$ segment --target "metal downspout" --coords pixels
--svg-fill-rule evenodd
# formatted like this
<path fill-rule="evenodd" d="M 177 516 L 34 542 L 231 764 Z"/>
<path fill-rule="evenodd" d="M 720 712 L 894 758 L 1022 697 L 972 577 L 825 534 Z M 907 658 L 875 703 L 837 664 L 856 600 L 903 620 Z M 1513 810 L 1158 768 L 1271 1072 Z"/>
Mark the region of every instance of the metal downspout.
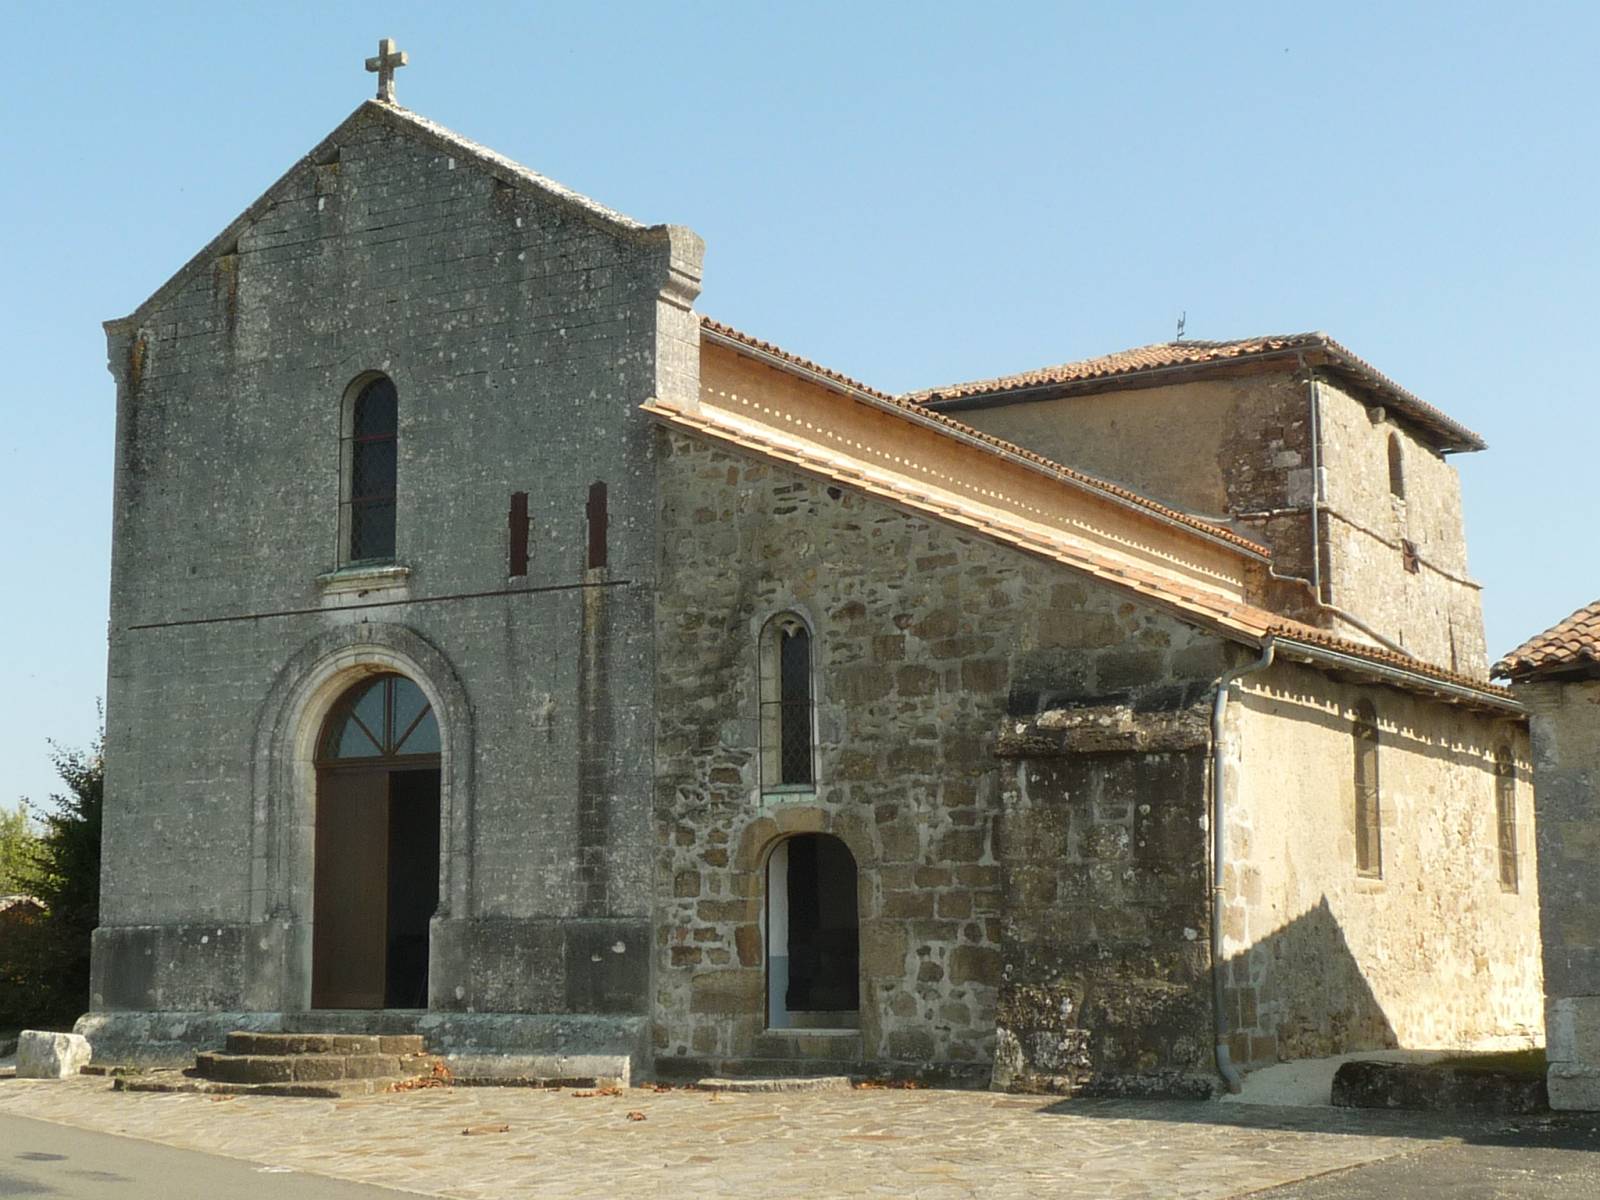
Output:
<path fill-rule="evenodd" d="M 1229 691 L 1233 683 L 1243 677 L 1271 666 L 1275 657 L 1276 639 L 1270 636 L 1263 642 L 1261 656 L 1252 663 L 1233 669 L 1219 679 L 1213 702 L 1211 722 L 1211 744 L 1212 756 L 1211 785 L 1212 795 L 1211 814 L 1213 847 L 1211 923 L 1211 965 L 1214 1015 L 1216 1065 L 1230 1093 L 1237 1094 L 1241 1089 L 1241 1075 L 1232 1063 L 1228 1043 L 1228 1024 L 1224 1008 L 1225 994 L 1223 943 L 1223 881 L 1227 855 L 1226 845 L 1224 747 L 1223 738 L 1224 721 Z"/>
<path fill-rule="evenodd" d="M 1328 603 L 1324 593 L 1322 575 L 1321 518 L 1325 497 L 1321 461 L 1321 436 L 1320 401 L 1314 370 L 1306 361 L 1304 354 L 1300 352 L 1297 356 L 1301 369 L 1306 373 L 1309 407 L 1311 468 L 1313 473 L 1313 493 L 1311 509 L 1311 581 L 1316 601 L 1320 606 Z"/>

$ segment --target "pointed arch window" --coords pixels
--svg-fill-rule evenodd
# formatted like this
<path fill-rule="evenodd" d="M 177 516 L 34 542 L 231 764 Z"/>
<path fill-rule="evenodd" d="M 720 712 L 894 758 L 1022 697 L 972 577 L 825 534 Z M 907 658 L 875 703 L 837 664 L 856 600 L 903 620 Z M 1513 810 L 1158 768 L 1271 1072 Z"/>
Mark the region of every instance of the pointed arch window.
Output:
<path fill-rule="evenodd" d="M 1353 727 L 1355 804 L 1354 816 L 1357 869 L 1359 874 L 1375 877 L 1382 876 L 1381 815 L 1381 800 L 1379 780 L 1379 733 L 1375 709 L 1369 701 L 1363 700 L 1357 706 Z"/>
<path fill-rule="evenodd" d="M 357 387 L 344 422 L 343 558 L 346 564 L 388 562 L 395 559 L 398 438 L 398 394 L 393 381 L 380 374 Z"/>
<path fill-rule="evenodd" d="M 807 624 L 793 612 L 773 617 L 762 630 L 760 659 L 761 747 L 762 790 L 809 790 L 815 787 L 812 658 L 812 638 Z"/>

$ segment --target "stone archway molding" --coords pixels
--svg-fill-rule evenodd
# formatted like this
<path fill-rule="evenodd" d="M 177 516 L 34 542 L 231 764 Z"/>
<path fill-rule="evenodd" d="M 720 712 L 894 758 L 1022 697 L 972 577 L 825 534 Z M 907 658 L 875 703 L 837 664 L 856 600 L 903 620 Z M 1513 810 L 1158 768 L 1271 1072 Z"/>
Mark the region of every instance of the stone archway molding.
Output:
<path fill-rule="evenodd" d="M 247 989 L 254 1008 L 290 1011 L 309 1007 L 316 796 L 315 747 L 329 710 L 348 688 L 361 679 L 379 673 L 397 673 L 412 679 L 427 696 L 439 721 L 441 733 L 440 792 L 441 846 L 440 917 L 470 917 L 472 905 L 473 722 L 467 691 L 445 655 L 414 629 L 391 622 L 365 622 L 329 629 L 306 644 L 280 671 L 261 708 L 253 750 L 250 920 L 260 933 L 250 948 Z"/>

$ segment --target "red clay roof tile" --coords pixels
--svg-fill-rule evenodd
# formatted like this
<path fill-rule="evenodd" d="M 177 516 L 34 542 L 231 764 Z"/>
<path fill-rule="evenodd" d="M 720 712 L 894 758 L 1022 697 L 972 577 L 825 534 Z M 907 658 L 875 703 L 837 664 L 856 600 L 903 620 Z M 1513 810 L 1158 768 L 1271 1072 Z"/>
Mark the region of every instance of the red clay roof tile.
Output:
<path fill-rule="evenodd" d="M 1270 557 L 1267 548 L 1231 530 L 1162 504 L 1124 487 L 1074 470 L 1027 449 L 975 429 L 942 414 L 879 390 L 710 318 L 701 317 L 702 329 L 726 341 L 761 352 L 799 369 L 814 373 L 917 419 L 934 423 L 967 439 L 977 441 L 1001 453 L 1020 457 L 1057 475 L 1064 481 L 1105 494 L 1234 545 L 1259 557 Z"/>
<path fill-rule="evenodd" d="M 1530 639 L 1495 663 L 1492 672 L 1497 677 L 1520 679 L 1565 671 L 1584 666 L 1600 667 L 1600 599 L 1573 613 L 1556 625 Z"/>
<path fill-rule="evenodd" d="M 913 403 L 937 406 L 953 402 L 1066 385 L 1125 378 L 1145 372 L 1208 367 L 1239 361 L 1296 353 L 1350 377 L 1385 404 L 1432 435 L 1438 448 L 1452 450 L 1481 450 L 1487 445 L 1481 437 L 1390 379 L 1323 332 L 1264 336 L 1226 341 L 1188 341 L 1153 344 L 1103 356 L 993 378 L 905 393 L 901 398 Z"/>

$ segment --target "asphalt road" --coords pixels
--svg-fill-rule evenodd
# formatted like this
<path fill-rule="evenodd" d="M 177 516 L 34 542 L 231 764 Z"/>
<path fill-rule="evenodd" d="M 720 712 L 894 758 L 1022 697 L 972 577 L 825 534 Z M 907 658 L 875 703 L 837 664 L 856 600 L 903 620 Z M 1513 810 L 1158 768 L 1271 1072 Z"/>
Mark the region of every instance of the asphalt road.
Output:
<path fill-rule="evenodd" d="M 56 1200 L 401 1200 L 407 1193 L 291 1171 L 280 1171 L 244 1161 L 176 1149 L 144 1141 L 11 1116 L 0 1116 L 0 1198 L 41 1197 Z"/>
<path fill-rule="evenodd" d="M 1439 1145 L 1252 1195 L 1252 1200 L 1595 1200 L 1600 1197 L 1600 1114 L 1566 1114 L 1556 1119 L 1510 1119 L 1503 1133 L 1470 1136 L 1464 1143 Z"/>

